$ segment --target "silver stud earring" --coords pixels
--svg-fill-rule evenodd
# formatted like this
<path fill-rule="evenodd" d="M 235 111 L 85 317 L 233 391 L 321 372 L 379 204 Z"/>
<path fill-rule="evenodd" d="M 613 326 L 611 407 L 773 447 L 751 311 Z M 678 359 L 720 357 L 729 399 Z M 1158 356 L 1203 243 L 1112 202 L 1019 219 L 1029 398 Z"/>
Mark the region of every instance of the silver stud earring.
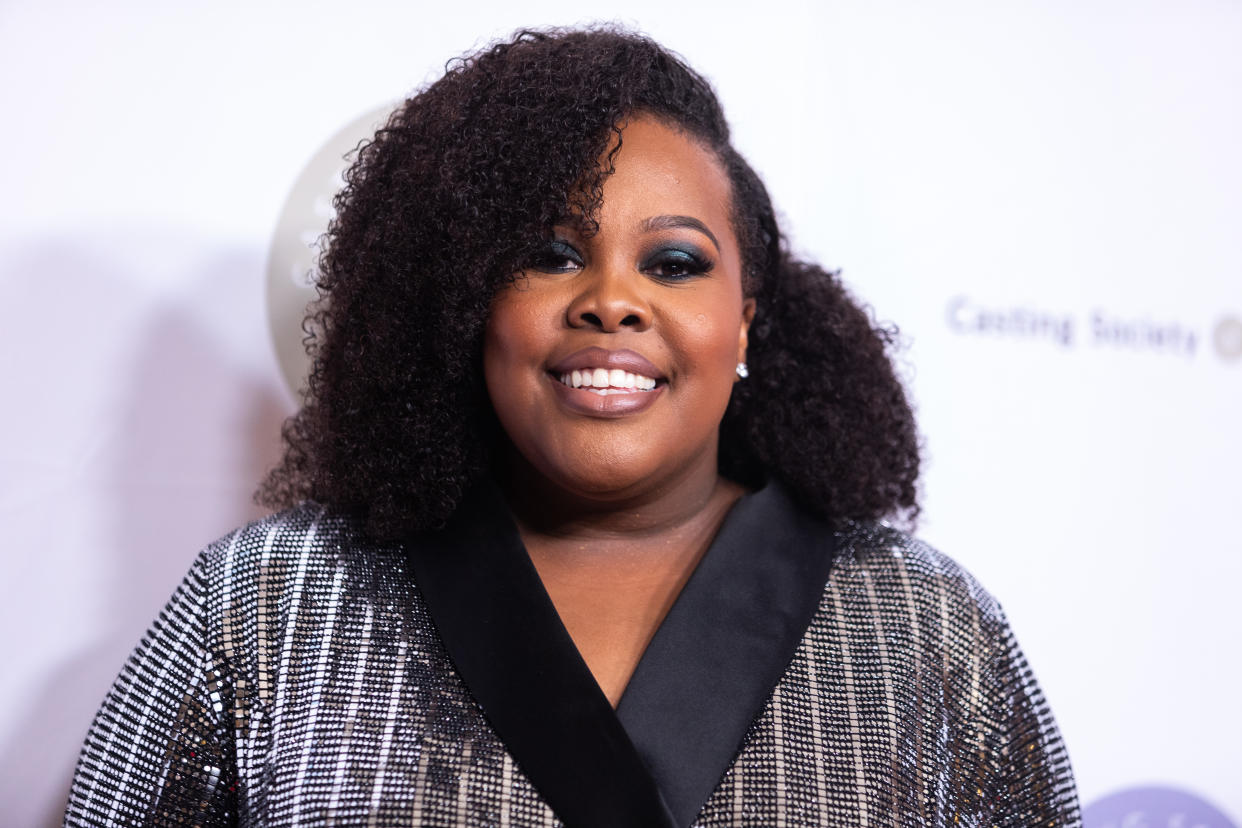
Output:
<path fill-rule="evenodd" d="M 749 371 L 745 362 L 739 362 L 736 367 L 736 374 L 741 379 L 746 379 L 749 375 Z"/>

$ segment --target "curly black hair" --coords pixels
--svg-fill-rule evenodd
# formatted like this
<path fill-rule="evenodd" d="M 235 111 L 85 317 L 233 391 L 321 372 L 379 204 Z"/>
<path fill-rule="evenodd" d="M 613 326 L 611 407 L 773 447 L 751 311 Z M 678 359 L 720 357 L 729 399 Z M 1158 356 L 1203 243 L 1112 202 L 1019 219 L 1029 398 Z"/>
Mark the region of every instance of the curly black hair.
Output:
<path fill-rule="evenodd" d="M 763 182 L 730 144 L 728 124 L 709 82 L 647 37 L 611 27 L 530 31 L 449 64 L 446 75 L 403 103 L 370 141 L 361 145 L 339 196 L 320 266 L 319 299 L 306 320 L 307 346 L 313 361 L 302 409 L 284 425 L 285 454 L 257 493 L 261 503 L 280 508 L 308 498 L 360 516 L 370 534 L 384 539 L 445 524 L 475 482 L 492 473 L 504 438 L 490 406 L 481 371 L 482 343 L 490 301 L 549 237 L 552 226 L 572 214 L 590 223 L 602 201 L 602 186 L 613 167 L 598 162 L 611 145 L 614 156 L 628 115 L 647 114 L 676 127 L 713 150 L 731 179 L 734 229 L 741 248 L 744 292 L 757 300 L 747 353 L 750 378 L 735 385 L 720 431 L 720 473 L 753 488 L 779 478 L 805 507 L 827 519 L 913 519 L 917 513 L 918 442 L 912 410 L 888 356 L 897 332 L 876 324 L 833 274 L 789 254 Z"/>

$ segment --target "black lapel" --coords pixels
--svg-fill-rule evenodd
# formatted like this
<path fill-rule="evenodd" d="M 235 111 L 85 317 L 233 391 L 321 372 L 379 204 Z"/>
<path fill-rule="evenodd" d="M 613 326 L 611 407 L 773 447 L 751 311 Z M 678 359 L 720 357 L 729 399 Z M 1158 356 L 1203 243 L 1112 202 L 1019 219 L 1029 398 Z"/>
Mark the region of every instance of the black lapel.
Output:
<path fill-rule="evenodd" d="M 524 548 L 506 506 L 496 490 L 482 486 L 445 531 L 414 536 L 406 547 L 419 588 L 455 667 L 521 769 L 568 828 L 672 827 L 672 820 L 658 788 L 612 708 L 577 651 Z"/>
<path fill-rule="evenodd" d="M 836 548 L 829 526 L 801 511 L 776 482 L 737 503 L 646 650 L 615 711 L 659 787 L 678 827 L 689 825 L 710 796 L 741 746 L 742 740 L 793 657 L 817 609 L 827 580 Z"/>

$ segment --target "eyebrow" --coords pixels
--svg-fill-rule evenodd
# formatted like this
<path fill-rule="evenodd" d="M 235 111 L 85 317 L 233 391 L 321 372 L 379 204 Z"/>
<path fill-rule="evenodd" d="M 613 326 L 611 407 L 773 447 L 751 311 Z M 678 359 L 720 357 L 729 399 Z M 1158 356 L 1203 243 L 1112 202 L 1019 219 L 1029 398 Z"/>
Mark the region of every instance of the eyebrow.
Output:
<path fill-rule="evenodd" d="M 642 223 L 642 230 L 647 232 L 675 228 L 689 228 L 699 231 L 708 237 L 720 253 L 721 247 L 716 237 L 706 225 L 698 219 L 691 216 L 679 215 L 661 215 L 645 219 Z"/>

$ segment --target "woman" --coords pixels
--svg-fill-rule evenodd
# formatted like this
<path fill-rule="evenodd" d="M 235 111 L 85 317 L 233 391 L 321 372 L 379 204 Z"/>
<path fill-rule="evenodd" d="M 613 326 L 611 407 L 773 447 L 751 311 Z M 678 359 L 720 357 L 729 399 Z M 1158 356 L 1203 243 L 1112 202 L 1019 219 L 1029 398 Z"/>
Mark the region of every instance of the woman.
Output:
<path fill-rule="evenodd" d="M 234 533 L 204 551 L 105 701 L 86 743 L 65 820 L 70 824 L 731 826 L 735 825 L 1068 825 L 1079 821 L 1071 773 L 1055 724 L 996 602 L 953 562 L 877 520 L 914 518 L 918 461 L 913 417 L 886 354 L 892 333 L 874 327 L 833 276 L 786 253 L 764 186 L 729 143 L 727 124 L 707 83 L 655 43 L 620 31 L 530 32 L 464 60 L 396 112 L 351 168 L 324 259 L 306 406 L 286 427 L 287 454 L 262 491 L 282 512 Z"/>

